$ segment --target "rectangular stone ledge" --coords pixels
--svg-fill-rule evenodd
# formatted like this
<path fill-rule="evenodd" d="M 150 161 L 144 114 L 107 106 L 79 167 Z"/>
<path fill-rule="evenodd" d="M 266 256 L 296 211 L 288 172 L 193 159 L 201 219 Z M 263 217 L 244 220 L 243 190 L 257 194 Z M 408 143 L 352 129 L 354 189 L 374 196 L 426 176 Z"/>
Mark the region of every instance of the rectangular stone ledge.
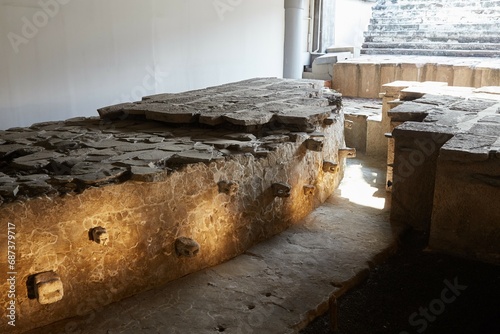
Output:
<path fill-rule="evenodd" d="M 343 113 L 341 109 L 329 115 L 329 123 L 319 119 L 307 125 L 314 127 L 310 133 L 292 131 L 283 127 L 269 128 L 257 134 L 218 129 L 171 127 L 155 122 L 140 122 L 129 120 L 108 123 L 97 120 L 79 119 L 63 122 L 41 124 L 25 129 L 14 129 L 0 133 L 4 141 L 1 159 L 6 163 L 0 172 L 0 193 L 14 195 L 12 200 L 0 205 L 0 222 L 16 224 L 17 262 L 16 302 L 18 317 L 14 331 L 2 321 L 0 332 L 19 333 L 63 319 L 97 310 L 103 306 L 139 292 L 225 261 L 242 253 L 253 245 L 283 231 L 300 220 L 329 197 L 339 184 L 343 176 L 345 154 L 338 152 L 345 147 Z M 26 288 L 31 276 L 52 271 L 59 279 L 65 293 L 50 299 L 50 305 L 40 304 L 35 295 Z M 33 167 L 33 173 L 20 176 L 12 172 L 11 163 L 26 164 L 32 161 L 50 161 L 45 174 L 35 173 L 39 167 Z M 56 152 L 40 159 L 16 159 L 40 152 Z M 14 147 L 8 142 L 17 138 L 26 144 Z M 324 171 L 325 161 L 337 165 L 335 169 Z M 80 147 L 72 144 L 71 138 L 79 138 Z M 0 289 L 8 291 L 7 282 L 1 282 Z M 302 85 L 285 83 L 286 88 Z M 74 189 L 85 182 L 86 187 Z M 6 317 L 5 308 L 0 315 Z"/>

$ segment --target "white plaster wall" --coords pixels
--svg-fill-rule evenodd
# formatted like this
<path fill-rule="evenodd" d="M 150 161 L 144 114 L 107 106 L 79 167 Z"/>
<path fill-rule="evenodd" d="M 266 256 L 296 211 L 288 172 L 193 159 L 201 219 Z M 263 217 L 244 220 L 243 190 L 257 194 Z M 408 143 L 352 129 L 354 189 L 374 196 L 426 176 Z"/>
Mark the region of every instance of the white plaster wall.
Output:
<path fill-rule="evenodd" d="M 259 76 L 281 76 L 283 68 L 284 0 L 0 0 L 0 129 L 29 125 L 36 122 L 65 119 L 76 116 L 96 116 L 96 108 L 115 103 L 136 100 L 146 94 L 184 91 Z M 26 28 L 33 23 L 32 30 Z M 44 9 L 44 4 L 52 4 Z"/>
<path fill-rule="evenodd" d="M 376 4 L 373 2 L 368 2 L 360 0 L 336 0 L 335 11 L 335 18 L 334 22 L 335 26 L 335 44 L 338 46 L 348 46 L 361 47 L 364 41 L 364 37 L 363 32 L 367 30 L 372 13 L 372 7 Z"/>

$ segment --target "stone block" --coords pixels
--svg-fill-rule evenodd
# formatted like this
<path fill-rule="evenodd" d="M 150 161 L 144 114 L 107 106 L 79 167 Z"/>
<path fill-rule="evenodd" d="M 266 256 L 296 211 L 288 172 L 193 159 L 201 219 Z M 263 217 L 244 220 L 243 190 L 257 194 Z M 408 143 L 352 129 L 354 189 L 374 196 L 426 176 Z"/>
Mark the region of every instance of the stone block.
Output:
<path fill-rule="evenodd" d="M 419 82 L 424 80 L 422 80 L 424 69 L 424 64 L 414 63 L 401 63 L 400 66 L 401 67 L 400 78 L 397 80 L 408 81 L 414 81 Z"/>
<path fill-rule="evenodd" d="M 368 98 L 377 98 L 380 92 L 381 83 L 380 78 L 380 64 L 359 64 L 358 93 L 357 97 Z"/>
<path fill-rule="evenodd" d="M 290 197 L 291 187 L 289 184 L 279 182 L 277 183 L 273 183 L 271 188 L 274 197 L 283 198 L 285 198 Z"/>
<path fill-rule="evenodd" d="M 390 83 L 400 79 L 396 77 L 396 74 L 397 64 L 393 63 L 381 63 L 380 68 L 380 84 L 382 85 Z"/>
<path fill-rule="evenodd" d="M 354 148 L 340 148 L 338 152 L 339 159 L 354 158 L 356 157 L 356 149 Z"/>
<path fill-rule="evenodd" d="M 436 67 L 435 81 L 442 82 L 446 82 L 449 84 L 448 85 L 452 86 L 454 81 L 454 69 L 453 65 L 449 64 L 438 64 Z"/>
<path fill-rule="evenodd" d="M 367 137 L 366 154 L 370 156 L 374 156 L 385 157 L 387 150 L 387 140 L 385 137 L 385 132 L 383 131 L 382 122 L 381 116 L 372 116 L 367 119 Z"/>
<path fill-rule="evenodd" d="M 322 139 L 314 138 L 308 138 L 304 143 L 307 149 L 311 151 L 320 152 L 323 150 L 323 146 L 324 144 Z"/>
<path fill-rule="evenodd" d="M 361 152 L 366 152 L 367 135 L 366 130 L 367 132 L 367 116 L 363 115 L 349 115 L 345 114 L 345 119 L 353 124 L 349 130 L 348 127 L 345 131 L 345 137 L 346 145 L 350 147 L 354 147 Z"/>
<path fill-rule="evenodd" d="M 335 90 L 340 92 L 343 96 L 350 97 L 359 97 L 359 92 L 360 72 L 359 65 L 355 63 L 341 62 L 334 65 L 334 73 L 333 78 L 332 85 Z"/>
<path fill-rule="evenodd" d="M 190 238 L 186 237 L 180 237 L 175 240 L 175 251 L 178 257 L 187 257 L 189 258 L 197 256 L 200 250 L 200 245 L 194 240 Z"/>
<path fill-rule="evenodd" d="M 100 244 L 104 246 L 106 246 L 109 240 L 109 235 L 107 232 L 106 228 L 99 226 L 98 227 L 92 228 L 90 232 L 91 240 L 98 244 Z"/>
<path fill-rule="evenodd" d="M 62 299 L 64 295 L 64 291 L 62 282 L 58 274 L 53 271 L 49 271 L 34 275 L 34 287 L 35 295 L 39 303 L 43 305 L 56 303 Z"/>
<path fill-rule="evenodd" d="M 323 172 L 328 173 L 338 173 L 340 170 L 339 166 L 337 163 L 330 161 L 324 161 L 323 164 Z"/>
<path fill-rule="evenodd" d="M 424 66 L 423 71 L 422 81 L 439 81 L 435 78 L 437 78 L 437 63 L 426 63 Z"/>
<path fill-rule="evenodd" d="M 427 129 L 425 124 L 410 122 L 400 126 L 393 131 L 395 146 L 394 150 L 395 154 L 393 169 L 391 222 L 395 226 L 410 226 L 417 230 L 429 231 L 433 204 L 434 184 L 437 160 L 440 148 L 449 138 L 438 132 L 444 129 L 437 127 L 434 134 L 431 129 Z"/>
<path fill-rule="evenodd" d="M 429 241 L 429 248 L 464 257 L 500 265 L 500 252 L 499 248 L 500 240 L 498 232 L 500 228 L 500 211 L 496 209 L 500 206 L 498 174 L 499 170 L 498 159 L 493 157 L 482 161 L 469 161 L 466 165 L 461 161 L 455 161 L 447 159 L 439 159 L 436 175 L 433 209 Z M 489 183 L 488 179 L 494 181 Z"/>
<path fill-rule="evenodd" d="M 316 187 L 312 185 L 306 185 L 303 187 L 304 191 L 304 195 L 306 196 L 310 196 L 314 195 L 314 193 L 316 189 Z"/>
<path fill-rule="evenodd" d="M 453 65 L 453 69 L 454 73 L 453 77 L 453 81 L 452 85 L 455 86 L 473 87 L 474 70 L 475 69 L 470 66 Z"/>

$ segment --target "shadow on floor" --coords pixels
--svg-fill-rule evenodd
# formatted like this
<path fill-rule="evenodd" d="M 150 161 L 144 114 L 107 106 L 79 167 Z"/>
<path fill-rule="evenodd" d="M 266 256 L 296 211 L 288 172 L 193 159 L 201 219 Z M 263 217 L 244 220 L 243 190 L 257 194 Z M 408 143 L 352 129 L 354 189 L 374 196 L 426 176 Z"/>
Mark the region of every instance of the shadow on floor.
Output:
<path fill-rule="evenodd" d="M 410 232 L 403 237 L 399 252 L 383 264 L 372 270 L 367 281 L 338 300 L 338 333 L 343 334 L 389 333 L 404 334 L 422 333 L 457 334 L 489 334 L 500 333 L 500 267 L 461 259 L 431 252 L 425 250 L 426 236 L 416 232 Z M 304 334 L 321 334 L 331 333 L 329 316 L 325 314 L 313 322 L 300 333 Z"/>

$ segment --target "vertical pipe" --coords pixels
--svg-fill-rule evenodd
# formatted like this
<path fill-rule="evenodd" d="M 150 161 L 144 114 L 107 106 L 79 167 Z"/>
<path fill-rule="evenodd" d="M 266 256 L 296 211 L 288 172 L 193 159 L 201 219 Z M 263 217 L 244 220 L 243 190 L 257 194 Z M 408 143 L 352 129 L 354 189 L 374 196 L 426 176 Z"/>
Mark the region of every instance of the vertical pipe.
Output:
<path fill-rule="evenodd" d="M 289 78 L 298 79 L 302 78 L 303 67 L 302 60 L 303 32 L 304 0 L 285 0 L 285 33 L 284 56 L 284 65 L 283 78 Z"/>

